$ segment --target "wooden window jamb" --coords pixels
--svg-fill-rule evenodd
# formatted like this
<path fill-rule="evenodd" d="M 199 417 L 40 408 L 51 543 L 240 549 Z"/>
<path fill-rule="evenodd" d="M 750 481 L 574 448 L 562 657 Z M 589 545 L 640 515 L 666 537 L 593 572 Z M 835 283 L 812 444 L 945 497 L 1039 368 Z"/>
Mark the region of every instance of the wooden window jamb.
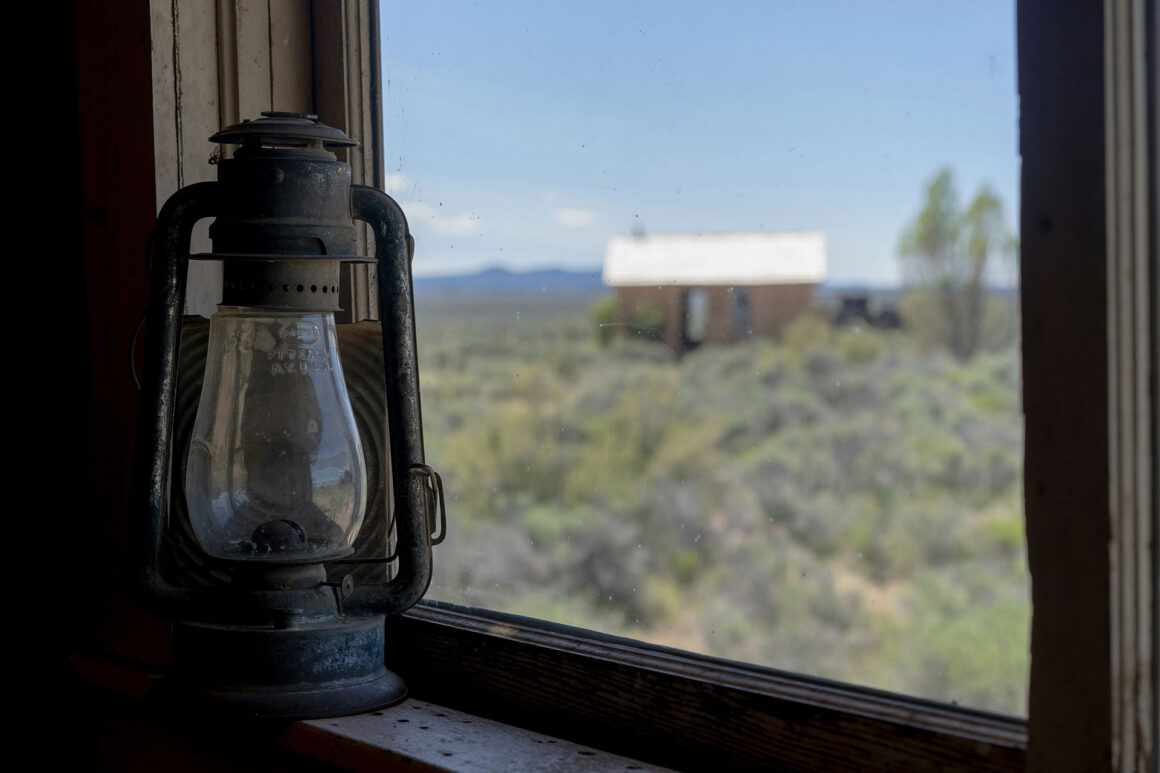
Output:
<path fill-rule="evenodd" d="M 1112 769 L 1117 770 L 1155 770 L 1158 734 L 1156 707 L 1156 510 L 1156 421 L 1157 417 L 1156 348 L 1160 334 L 1156 329 L 1157 264 L 1156 245 L 1157 215 L 1150 198 L 1154 193 L 1155 113 L 1149 110 L 1148 95 L 1157 89 L 1154 44 L 1149 45 L 1148 5 L 1142 0 L 1108 0 L 1105 4 L 1105 34 L 1108 231 L 1108 309 L 1110 473 L 1109 510 L 1111 525 L 1110 564 L 1111 714 Z M 1150 49 L 1154 68 L 1148 67 Z"/>

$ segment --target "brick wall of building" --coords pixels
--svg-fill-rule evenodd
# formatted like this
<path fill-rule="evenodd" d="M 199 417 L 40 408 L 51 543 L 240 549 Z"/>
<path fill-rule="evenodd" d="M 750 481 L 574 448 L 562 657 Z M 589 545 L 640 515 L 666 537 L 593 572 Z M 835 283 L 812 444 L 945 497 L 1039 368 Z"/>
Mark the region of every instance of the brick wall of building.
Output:
<path fill-rule="evenodd" d="M 736 289 L 722 286 L 699 288 L 706 293 L 707 314 L 704 343 L 730 343 L 752 335 L 776 338 L 790 320 L 809 309 L 812 302 L 814 285 L 809 284 L 755 286 Z M 657 335 L 675 350 L 684 350 L 690 343 L 685 336 L 686 295 L 692 288 L 676 286 L 622 287 L 618 289 L 620 329 L 623 335 L 639 329 L 636 325 L 658 318 L 662 321 Z M 748 329 L 738 329 L 738 323 L 746 316 L 738 313 L 737 306 L 744 294 L 748 295 Z"/>

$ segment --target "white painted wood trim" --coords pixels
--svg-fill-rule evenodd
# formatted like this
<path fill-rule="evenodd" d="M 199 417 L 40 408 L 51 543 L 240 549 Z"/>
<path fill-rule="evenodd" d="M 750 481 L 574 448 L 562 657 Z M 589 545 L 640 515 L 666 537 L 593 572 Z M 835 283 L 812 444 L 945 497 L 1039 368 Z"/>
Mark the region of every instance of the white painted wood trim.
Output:
<path fill-rule="evenodd" d="M 1155 544 L 1157 529 L 1155 430 L 1158 406 L 1155 380 L 1157 332 L 1153 327 L 1158 278 L 1155 252 L 1157 221 L 1150 199 L 1155 127 L 1149 114 L 1148 30 L 1145 0 L 1108 0 L 1105 5 L 1108 285 L 1109 470 L 1110 558 L 1110 607 L 1113 769 L 1117 771 L 1155 771 L 1157 762 L 1156 691 L 1155 687 L 1157 574 Z"/>

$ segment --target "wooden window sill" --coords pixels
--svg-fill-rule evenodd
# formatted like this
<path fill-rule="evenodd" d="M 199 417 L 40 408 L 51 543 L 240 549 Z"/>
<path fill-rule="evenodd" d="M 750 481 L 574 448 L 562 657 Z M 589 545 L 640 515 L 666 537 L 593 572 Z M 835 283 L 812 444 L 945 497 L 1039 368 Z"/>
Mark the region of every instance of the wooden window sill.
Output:
<path fill-rule="evenodd" d="M 462 773 L 473 771 L 509 771 L 513 773 L 569 770 L 582 771 L 663 771 L 667 769 L 418 700 L 410 699 L 394 707 L 362 715 L 294 723 L 282 740 L 288 748 L 307 757 L 351 771 L 444 771 Z"/>
<path fill-rule="evenodd" d="M 735 662 L 502 613 L 425 600 L 403 615 L 388 620 L 387 665 L 401 674 L 416 697 L 527 728 L 680 769 L 703 770 L 846 770 L 852 771 L 923 770 L 1012 773 L 1025 769 L 1026 720 Z"/>
<path fill-rule="evenodd" d="M 399 706 L 360 716 L 271 725 L 175 722 L 150 711 L 145 701 L 158 677 L 77 657 L 73 666 L 84 684 L 101 687 L 104 704 L 116 693 L 133 700 L 121 700 L 119 733 L 133 740 L 120 745 L 134 764 L 110 769 L 149 770 L 137 760 L 140 741 L 161 749 L 152 760 L 170 773 L 205 769 L 247 771 L 295 769 L 478 771 L 485 770 L 690 770 L 749 769 L 882 771 L 899 769 L 1015 773 L 1024 769 L 1027 738 L 1023 720 L 688 653 L 505 614 L 426 602 L 388 622 L 387 662 L 409 685 L 413 697 Z M 201 744 L 247 753 L 245 767 L 237 767 L 230 753 L 215 757 L 214 763 L 175 768 L 167 761 Z M 274 765 L 253 749 L 283 757 Z"/>
<path fill-rule="evenodd" d="M 102 763 L 115 770 L 155 770 L 162 764 L 170 772 L 196 770 L 340 770 L 360 772 L 478 773 L 482 771 L 543 772 L 566 771 L 665 771 L 669 769 L 412 698 L 396 706 L 359 715 L 251 727 L 234 722 L 228 730 L 218 725 L 159 717 L 144 705 L 159 677 L 126 667 L 75 656 L 71 663 L 81 682 L 98 689 L 106 701 L 122 698 L 118 707 L 97 712 Z"/>

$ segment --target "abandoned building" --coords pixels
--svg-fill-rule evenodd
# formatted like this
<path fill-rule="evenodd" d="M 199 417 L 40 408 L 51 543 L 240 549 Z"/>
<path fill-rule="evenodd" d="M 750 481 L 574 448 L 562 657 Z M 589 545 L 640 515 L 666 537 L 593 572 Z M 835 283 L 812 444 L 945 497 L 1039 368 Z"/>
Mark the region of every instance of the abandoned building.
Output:
<path fill-rule="evenodd" d="M 815 286 L 826 278 L 826 241 L 822 232 L 784 232 L 776 233 L 665 234 L 618 237 L 611 240 L 606 251 L 603 274 L 604 284 L 617 290 L 619 330 L 638 332 L 662 340 L 675 351 L 683 351 L 706 342 L 728 343 L 756 336 L 776 337 L 787 322 L 811 307 Z"/>

